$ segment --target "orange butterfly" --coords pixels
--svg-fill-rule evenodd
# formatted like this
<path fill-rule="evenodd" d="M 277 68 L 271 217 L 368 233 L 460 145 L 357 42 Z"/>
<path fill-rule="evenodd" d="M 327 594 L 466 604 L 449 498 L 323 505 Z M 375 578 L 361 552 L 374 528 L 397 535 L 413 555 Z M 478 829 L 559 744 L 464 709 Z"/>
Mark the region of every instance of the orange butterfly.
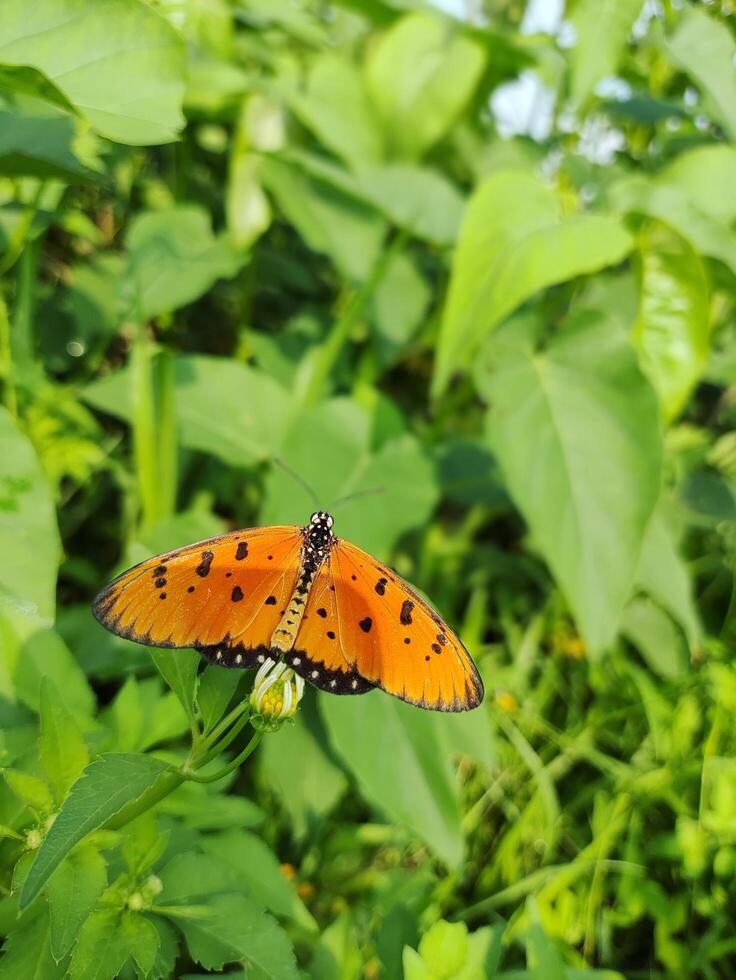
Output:
<path fill-rule="evenodd" d="M 446 712 L 474 709 L 483 698 L 483 683 L 466 649 L 437 613 L 404 581 L 365 552 L 332 534 L 333 516 L 319 510 L 306 527 L 280 526 L 236 531 L 149 559 L 121 575 L 96 597 L 92 610 L 101 624 L 116 634 L 150 646 L 196 649 L 214 664 L 234 668 L 256 668 L 270 659 L 282 659 L 297 675 L 321 689 L 336 694 L 361 694 L 376 687 L 420 707 Z"/>

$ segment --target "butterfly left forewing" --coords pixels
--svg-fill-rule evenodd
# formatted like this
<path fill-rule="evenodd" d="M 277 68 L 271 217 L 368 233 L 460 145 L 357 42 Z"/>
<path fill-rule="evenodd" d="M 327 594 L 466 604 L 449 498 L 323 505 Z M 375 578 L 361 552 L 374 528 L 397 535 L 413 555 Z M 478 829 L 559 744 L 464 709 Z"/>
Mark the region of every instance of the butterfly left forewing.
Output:
<path fill-rule="evenodd" d="M 214 660 L 216 650 L 226 650 L 225 665 L 245 666 L 244 651 L 268 645 L 290 593 L 298 564 L 302 538 L 299 527 L 285 526 L 234 532 L 149 559 L 122 575 L 98 595 L 93 607 L 95 615 L 103 625 L 122 636 L 151 646 L 199 648 Z M 241 661 L 235 664 L 236 647 L 240 648 Z"/>

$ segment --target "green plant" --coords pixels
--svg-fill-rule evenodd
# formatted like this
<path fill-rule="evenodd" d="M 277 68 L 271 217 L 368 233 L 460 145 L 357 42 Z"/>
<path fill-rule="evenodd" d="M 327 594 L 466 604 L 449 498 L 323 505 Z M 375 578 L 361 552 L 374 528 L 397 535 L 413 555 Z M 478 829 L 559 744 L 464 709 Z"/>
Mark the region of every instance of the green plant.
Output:
<path fill-rule="evenodd" d="M 733 19 L 728 3 L 570 2 L 556 34 L 531 31 L 520 1 L 480 5 L 467 20 L 386 0 L 150 2 L 139 0 L 6 0 L 0 7 L 0 758 L 0 926 L 6 939 L 0 977 L 167 977 L 226 970 L 276 978 L 497 978 L 729 977 L 734 971 L 734 667 L 736 213 Z M 293 720 L 254 743 L 247 672 L 204 668 L 190 651 L 150 651 L 105 633 L 90 616 L 89 601 L 114 572 L 150 555 L 240 526 L 307 520 L 312 502 L 275 460 L 279 456 L 329 501 L 380 485 L 383 495 L 358 497 L 337 511 L 337 530 L 414 580 L 459 631 L 485 676 L 486 704 L 463 718 L 433 717 L 379 694 L 340 699 L 308 691 Z M 538 109 L 528 120 L 518 100 L 531 90 Z"/>

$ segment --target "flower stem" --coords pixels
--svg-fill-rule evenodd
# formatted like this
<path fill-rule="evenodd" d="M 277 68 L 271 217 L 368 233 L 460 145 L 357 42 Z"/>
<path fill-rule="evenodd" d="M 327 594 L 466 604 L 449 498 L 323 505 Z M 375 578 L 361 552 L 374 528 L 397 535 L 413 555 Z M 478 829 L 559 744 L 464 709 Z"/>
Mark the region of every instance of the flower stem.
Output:
<path fill-rule="evenodd" d="M 185 777 L 190 780 L 201 783 L 210 783 L 215 782 L 223 778 L 242 764 L 254 750 L 262 738 L 262 731 L 255 732 L 245 749 L 230 763 L 216 773 L 206 776 L 199 776 L 192 772 L 186 772 Z"/>

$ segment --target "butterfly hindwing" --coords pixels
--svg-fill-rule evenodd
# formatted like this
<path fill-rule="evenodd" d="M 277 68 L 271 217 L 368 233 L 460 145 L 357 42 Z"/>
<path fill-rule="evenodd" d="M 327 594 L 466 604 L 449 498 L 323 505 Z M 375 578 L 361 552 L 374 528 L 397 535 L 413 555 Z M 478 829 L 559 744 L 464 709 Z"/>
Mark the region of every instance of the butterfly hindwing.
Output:
<path fill-rule="evenodd" d="M 359 693 L 360 681 L 353 692 L 350 688 L 355 677 L 417 706 L 446 711 L 468 710 L 479 704 L 483 695 L 483 685 L 476 668 L 459 639 L 435 611 L 394 572 L 381 565 L 367 553 L 343 540 L 337 540 L 314 585 L 307 608 L 308 618 L 299 631 L 298 644 L 307 663 L 295 666 L 305 679 L 335 693 Z"/>
<path fill-rule="evenodd" d="M 287 603 L 297 572 L 303 538 L 299 527 L 285 526 L 238 531 L 195 544 L 148 560 L 127 571 L 99 594 L 94 603 L 94 614 L 104 626 L 124 637 L 153 646 L 198 648 L 209 658 L 226 666 L 252 666 L 257 662 L 256 649 L 270 646 L 270 639 Z M 234 662 L 239 653 L 242 661 Z M 224 655 L 217 659 L 218 649 Z"/>

